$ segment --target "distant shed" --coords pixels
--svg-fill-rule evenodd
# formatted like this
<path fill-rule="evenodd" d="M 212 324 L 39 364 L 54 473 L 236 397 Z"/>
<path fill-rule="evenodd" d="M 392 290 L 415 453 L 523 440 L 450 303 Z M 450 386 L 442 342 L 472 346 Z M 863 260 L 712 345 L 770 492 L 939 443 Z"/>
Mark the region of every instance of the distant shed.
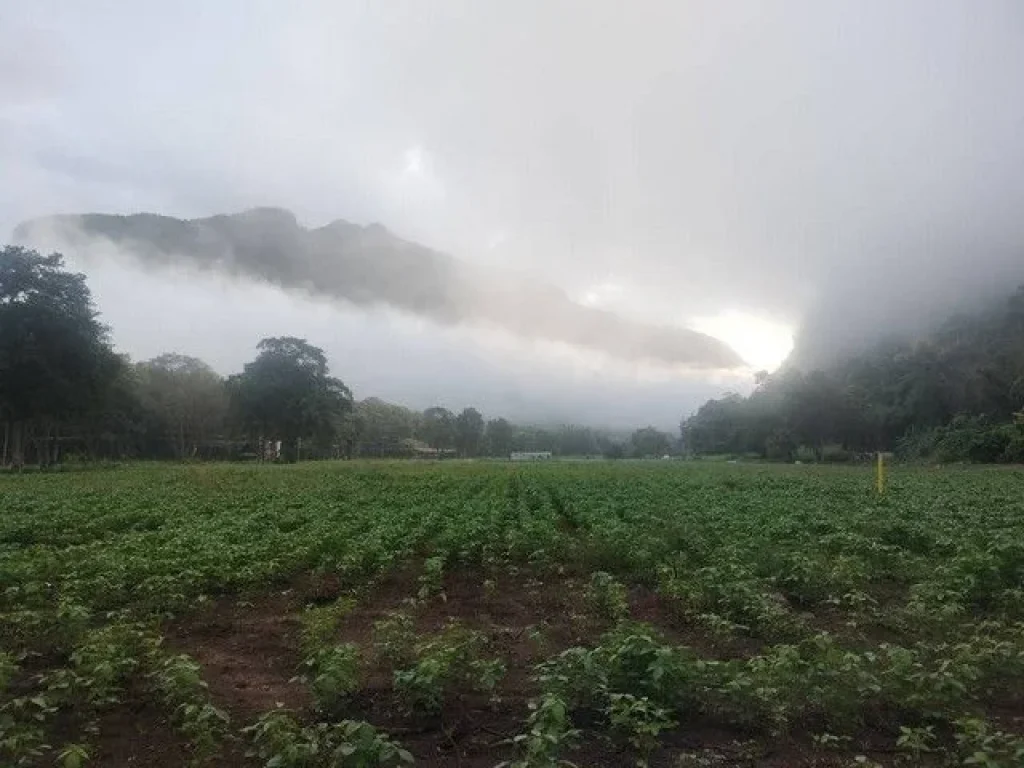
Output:
<path fill-rule="evenodd" d="M 534 451 L 532 452 L 512 452 L 510 455 L 510 461 L 537 461 L 552 460 L 552 453 L 549 451 Z"/>

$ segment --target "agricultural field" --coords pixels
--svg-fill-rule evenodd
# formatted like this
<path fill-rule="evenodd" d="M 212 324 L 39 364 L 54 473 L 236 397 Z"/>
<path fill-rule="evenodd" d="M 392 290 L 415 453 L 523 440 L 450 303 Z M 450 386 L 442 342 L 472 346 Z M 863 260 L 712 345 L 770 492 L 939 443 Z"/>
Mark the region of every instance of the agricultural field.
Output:
<path fill-rule="evenodd" d="M 667 463 L 344 463 L 275 465 L 124 466 L 105 471 L 0 476 L 0 766 L 235 766 L 363 768 L 400 765 L 529 768 L 627 766 L 1024 766 L 1024 472 L 1012 469 L 896 469 L 880 499 L 870 469 Z"/>

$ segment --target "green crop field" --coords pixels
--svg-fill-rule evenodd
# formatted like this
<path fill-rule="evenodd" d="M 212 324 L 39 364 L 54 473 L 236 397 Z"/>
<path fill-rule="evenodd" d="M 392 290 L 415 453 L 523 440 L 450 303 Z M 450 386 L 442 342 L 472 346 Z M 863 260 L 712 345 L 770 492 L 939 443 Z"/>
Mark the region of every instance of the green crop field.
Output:
<path fill-rule="evenodd" d="M 384 766 L 399 765 L 487 767 L 716 766 L 1024 765 L 1024 472 L 1011 469 L 894 469 L 885 497 L 876 496 L 871 469 L 664 463 L 351 463 L 271 465 L 128 466 L 106 470 L 0 476 L 0 766 Z"/>

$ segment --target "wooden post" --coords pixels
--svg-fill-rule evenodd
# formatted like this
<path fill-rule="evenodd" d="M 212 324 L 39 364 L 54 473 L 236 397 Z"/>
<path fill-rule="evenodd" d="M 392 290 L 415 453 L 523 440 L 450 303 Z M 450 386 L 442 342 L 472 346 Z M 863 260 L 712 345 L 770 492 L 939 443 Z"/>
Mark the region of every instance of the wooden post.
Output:
<path fill-rule="evenodd" d="M 877 454 L 877 460 L 876 479 L 877 491 L 880 496 L 884 494 L 885 486 L 885 471 L 883 454 L 880 450 Z"/>

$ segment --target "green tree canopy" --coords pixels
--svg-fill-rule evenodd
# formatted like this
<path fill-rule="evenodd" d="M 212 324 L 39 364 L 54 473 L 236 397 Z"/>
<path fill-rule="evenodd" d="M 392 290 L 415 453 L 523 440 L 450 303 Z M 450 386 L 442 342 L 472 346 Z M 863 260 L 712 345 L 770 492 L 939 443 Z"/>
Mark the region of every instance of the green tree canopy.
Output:
<path fill-rule="evenodd" d="M 421 414 L 403 406 L 386 402 L 378 398 L 372 397 L 356 403 L 353 418 L 353 441 L 360 454 L 380 457 L 402 454 L 402 443 L 416 435 L 421 419 Z"/>
<path fill-rule="evenodd" d="M 420 437 L 433 448 L 438 449 L 450 448 L 454 446 L 456 437 L 456 421 L 455 416 L 449 409 L 438 406 L 426 409 L 423 413 L 420 429 Z"/>
<path fill-rule="evenodd" d="M 227 401 L 224 383 L 220 376 L 204 362 L 196 358 L 178 354 L 169 353 L 137 365 L 137 377 L 140 397 L 144 406 L 159 417 L 162 436 L 173 445 L 176 456 L 180 459 L 197 452 L 198 445 L 220 431 L 226 415 Z"/>
<path fill-rule="evenodd" d="M 513 449 L 514 427 L 509 421 L 503 418 L 497 418 L 487 422 L 485 430 L 485 437 L 488 447 L 488 451 L 491 456 L 502 456 L 507 458 Z"/>
<path fill-rule="evenodd" d="M 485 425 L 483 417 L 475 408 L 467 407 L 455 418 L 455 437 L 456 449 L 462 457 L 471 457 L 479 454 L 482 445 Z"/>
<path fill-rule="evenodd" d="M 102 400 L 106 389 L 117 375 L 122 363 L 109 346 L 106 328 L 99 322 L 83 275 L 66 271 L 61 254 L 44 255 L 19 247 L 9 246 L 0 251 L 0 416 L 5 424 L 4 461 L 9 457 L 16 465 L 23 462 L 25 437 L 29 430 L 48 433 L 55 423 L 83 415 Z"/>
<path fill-rule="evenodd" d="M 671 452 L 671 438 L 668 434 L 649 426 L 644 428 L 636 430 L 631 437 L 632 452 L 635 457 L 660 457 Z"/>
<path fill-rule="evenodd" d="M 297 455 L 299 441 L 304 438 L 323 438 L 337 430 L 340 416 L 352 408 L 352 392 L 338 379 L 330 376 L 325 355 L 322 350 L 299 338 L 291 337 L 272 337 L 259 341 L 257 358 L 244 366 L 243 372 L 231 377 L 228 382 L 231 409 L 238 422 L 260 440 L 281 440 L 287 458 L 294 459 Z"/>

